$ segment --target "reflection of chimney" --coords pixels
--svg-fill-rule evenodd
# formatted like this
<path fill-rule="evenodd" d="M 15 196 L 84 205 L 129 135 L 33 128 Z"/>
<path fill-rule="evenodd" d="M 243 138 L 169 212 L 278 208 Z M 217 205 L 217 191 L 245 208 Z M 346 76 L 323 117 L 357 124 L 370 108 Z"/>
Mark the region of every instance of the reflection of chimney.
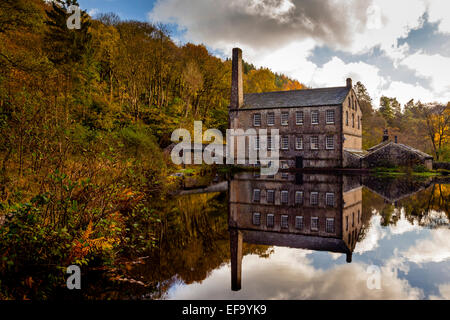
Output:
<path fill-rule="evenodd" d="M 236 109 L 240 108 L 243 104 L 243 87 L 242 64 L 242 50 L 239 48 L 234 48 L 232 52 L 232 77 L 231 92 L 231 96 L 230 109 Z"/>
<path fill-rule="evenodd" d="M 242 232 L 236 229 L 230 229 L 230 242 L 231 264 L 231 285 L 232 291 L 239 291 L 241 288 L 242 260 L 242 253 L 243 237 Z"/>
<path fill-rule="evenodd" d="M 347 263 L 351 263 L 352 261 L 352 253 L 347 253 L 346 256 L 346 261 Z"/>
<path fill-rule="evenodd" d="M 346 81 L 346 87 L 348 88 L 352 88 L 352 79 L 351 78 L 347 78 Z"/>
<path fill-rule="evenodd" d="M 388 141 L 389 139 L 388 131 L 389 130 L 385 129 L 383 135 L 383 142 Z"/>

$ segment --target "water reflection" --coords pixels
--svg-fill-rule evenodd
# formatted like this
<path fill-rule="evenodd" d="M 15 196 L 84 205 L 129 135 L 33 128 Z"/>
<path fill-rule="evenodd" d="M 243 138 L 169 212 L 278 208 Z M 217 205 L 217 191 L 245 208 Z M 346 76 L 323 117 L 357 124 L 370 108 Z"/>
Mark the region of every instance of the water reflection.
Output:
<path fill-rule="evenodd" d="M 234 176 L 229 185 L 229 214 L 232 290 L 241 290 L 242 260 L 242 248 L 243 242 L 255 244 L 323 251 L 345 254 L 347 263 L 352 262 L 352 254 L 362 226 L 362 185 L 360 176 L 329 175 L 308 173 L 300 174 L 279 173 L 274 176 L 256 176 L 252 173 L 241 173 Z"/>
<path fill-rule="evenodd" d="M 105 292 L 105 297 L 141 299 L 415 299 L 450 298 L 450 181 L 442 180 L 317 174 L 308 173 L 298 174 L 282 172 L 273 177 L 258 176 L 251 173 L 239 173 L 229 178 L 228 188 L 208 188 L 214 193 L 205 193 L 206 189 L 190 190 L 189 194 L 170 199 L 158 209 L 161 220 L 160 229 L 154 232 L 159 245 L 139 263 L 127 265 L 121 272 L 121 280 Z M 382 290 L 367 289 L 367 268 L 370 264 L 378 266 L 382 272 Z"/>

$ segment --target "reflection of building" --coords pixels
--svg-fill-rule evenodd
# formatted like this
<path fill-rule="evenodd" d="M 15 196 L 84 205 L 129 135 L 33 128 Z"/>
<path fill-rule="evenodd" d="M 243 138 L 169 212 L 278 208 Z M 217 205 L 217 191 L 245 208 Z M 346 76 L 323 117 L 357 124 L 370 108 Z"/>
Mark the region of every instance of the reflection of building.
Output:
<path fill-rule="evenodd" d="M 281 172 L 274 176 L 257 176 L 253 173 L 241 173 L 234 176 L 229 185 L 229 214 L 230 240 L 232 267 L 232 290 L 240 290 L 242 251 L 242 242 L 247 243 L 280 246 L 343 253 L 347 254 L 347 262 L 351 262 L 353 252 L 362 224 L 362 188 L 358 177 L 345 177 L 340 175 L 306 174 Z"/>

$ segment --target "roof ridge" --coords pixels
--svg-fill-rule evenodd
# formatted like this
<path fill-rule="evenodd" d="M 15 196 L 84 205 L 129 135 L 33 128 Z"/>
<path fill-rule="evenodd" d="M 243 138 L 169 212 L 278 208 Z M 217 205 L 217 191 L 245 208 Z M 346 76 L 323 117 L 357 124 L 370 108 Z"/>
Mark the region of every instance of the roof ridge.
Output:
<path fill-rule="evenodd" d="M 318 88 L 306 89 L 288 90 L 271 91 L 265 92 L 249 93 L 243 94 L 246 95 L 258 95 L 263 94 L 282 93 L 301 92 L 318 90 L 333 89 L 343 89 L 348 87 L 342 86 L 338 86 L 336 87 L 328 87 Z"/>

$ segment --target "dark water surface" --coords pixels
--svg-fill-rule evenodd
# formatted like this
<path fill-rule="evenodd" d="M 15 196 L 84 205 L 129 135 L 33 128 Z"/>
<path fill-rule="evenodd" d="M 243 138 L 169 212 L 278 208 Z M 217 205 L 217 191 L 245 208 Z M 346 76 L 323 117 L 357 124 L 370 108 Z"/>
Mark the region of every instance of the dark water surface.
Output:
<path fill-rule="evenodd" d="M 400 178 L 381 178 L 366 176 L 280 173 L 273 177 L 258 176 L 252 173 L 238 173 L 230 180 L 227 191 L 210 193 L 196 193 L 180 196 L 168 204 L 162 223 L 159 248 L 134 264 L 128 266 L 116 298 L 147 299 L 436 299 L 450 299 L 450 234 L 449 223 L 450 201 L 450 184 L 444 180 Z"/>

